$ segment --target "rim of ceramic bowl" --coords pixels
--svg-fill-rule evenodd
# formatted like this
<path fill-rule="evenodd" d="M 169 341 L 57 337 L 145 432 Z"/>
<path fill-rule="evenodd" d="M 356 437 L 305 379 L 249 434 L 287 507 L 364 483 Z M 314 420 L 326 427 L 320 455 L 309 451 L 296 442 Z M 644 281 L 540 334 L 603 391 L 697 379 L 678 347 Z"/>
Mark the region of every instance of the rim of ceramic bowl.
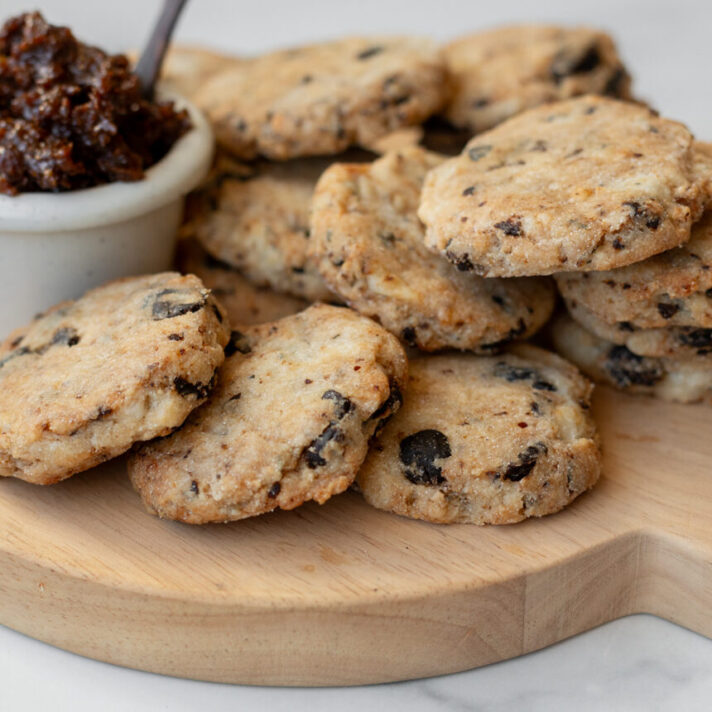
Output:
<path fill-rule="evenodd" d="M 214 152 L 214 137 L 209 122 L 194 105 L 179 95 L 162 93 L 160 98 L 174 101 L 177 107 L 187 109 L 193 127 L 177 141 L 165 157 L 145 171 L 144 179 L 133 182 L 115 182 L 86 189 L 56 193 L 22 193 L 16 196 L 0 195 L 0 236 L 5 232 L 54 232 L 81 229 L 122 222 L 160 208 L 184 196 L 199 184 L 208 172 Z"/>

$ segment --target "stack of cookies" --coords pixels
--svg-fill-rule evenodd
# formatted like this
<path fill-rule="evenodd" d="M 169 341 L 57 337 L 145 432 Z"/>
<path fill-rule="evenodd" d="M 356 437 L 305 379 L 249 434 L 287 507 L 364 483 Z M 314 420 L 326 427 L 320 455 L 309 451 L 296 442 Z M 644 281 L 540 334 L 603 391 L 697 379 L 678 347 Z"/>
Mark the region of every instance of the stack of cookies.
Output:
<path fill-rule="evenodd" d="M 596 380 L 630 392 L 653 395 L 663 399 L 681 402 L 712 401 L 712 243 L 712 214 L 708 211 L 692 226 L 689 238 L 682 245 L 626 267 L 590 273 L 565 273 L 556 276 L 557 282 L 569 313 L 557 319 L 552 328 L 553 338 L 558 350 Z"/>
<path fill-rule="evenodd" d="M 601 455 L 590 405 L 593 384 L 564 358 L 524 342 L 543 328 L 554 312 L 557 283 L 572 316 L 558 317 L 552 332 L 557 349 L 597 380 L 681 400 L 705 398 L 712 384 L 712 278 L 711 217 L 702 215 L 712 198 L 712 152 L 680 125 L 630 100 L 630 80 L 608 35 L 588 29 L 522 26 L 472 35 L 442 48 L 411 38 L 351 38 L 242 60 L 188 49 L 174 55 L 169 79 L 202 106 L 215 127 L 219 151 L 208 182 L 188 200 L 176 272 L 120 281 L 55 308 L 0 346 L 0 473 L 47 485 L 131 449 L 128 474 L 148 509 L 159 516 L 195 524 L 230 521 L 328 499 L 352 486 L 374 507 L 435 523 L 502 524 L 557 512 L 593 486 L 600 475 Z"/>
<path fill-rule="evenodd" d="M 681 124 L 661 118 L 646 107 L 601 97 L 586 96 L 532 109 L 471 140 L 461 154 L 428 173 L 418 212 L 426 227 L 425 243 L 465 272 L 491 277 L 517 277 L 554 274 L 571 316 L 558 318 L 552 330 L 556 348 L 594 378 L 621 388 L 687 402 L 711 396 L 712 374 L 710 354 L 710 262 L 705 250 L 710 237 L 710 221 L 702 213 L 710 202 L 708 153 Z"/>

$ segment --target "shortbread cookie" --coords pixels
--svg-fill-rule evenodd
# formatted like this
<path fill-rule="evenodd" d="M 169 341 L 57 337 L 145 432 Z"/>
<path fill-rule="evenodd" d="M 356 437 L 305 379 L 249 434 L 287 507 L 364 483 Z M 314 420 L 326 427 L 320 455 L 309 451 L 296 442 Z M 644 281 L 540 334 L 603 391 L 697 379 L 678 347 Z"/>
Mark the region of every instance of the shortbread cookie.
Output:
<path fill-rule="evenodd" d="M 557 286 L 569 306 L 582 306 L 599 320 L 615 328 L 624 322 L 623 331 L 632 327 L 648 329 L 676 326 L 712 327 L 712 211 L 708 211 L 693 227 L 691 240 L 679 247 L 623 268 L 597 272 L 560 273 L 556 275 Z"/>
<path fill-rule="evenodd" d="M 486 276 L 516 276 L 610 269 L 625 266 L 689 241 L 691 225 L 700 217 L 708 196 L 693 154 L 691 133 L 681 124 L 660 118 L 644 107 L 600 97 L 589 96 L 532 109 L 471 140 L 464 152 L 431 171 L 424 185 L 419 213 L 427 228 L 426 245 L 450 258 L 460 269 Z"/>
<path fill-rule="evenodd" d="M 184 427 L 169 437 L 141 447 L 129 463 L 130 478 L 150 511 L 164 517 L 195 524 L 236 520 L 277 509 L 291 509 L 311 499 L 321 503 L 350 486 L 365 456 L 369 440 L 381 422 L 398 408 L 407 369 L 405 354 L 395 338 L 373 322 L 344 308 L 316 304 L 303 312 L 272 323 L 250 327 L 243 334 L 234 331 L 217 387 L 206 404 L 189 419 Z"/>
<path fill-rule="evenodd" d="M 298 312 L 308 307 L 308 302 L 292 296 L 274 291 L 268 288 L 256 287 L 251 283 L 237 270 L 229 265 L 214 258 L 193 240 L 182 240 L 179 245 L 177 267 L 183 273 L 196 275 L 213 294 L 224 308 L 232 326 L 245 326 L 273 321 Z"/>
<path fill-rule="evenodd" d="M 706 355 L 712 353 L 712 328 L 691 326 L 673 326 L 665 328 L 640 328 L 627 321 L 611 324 L 601 319 L 577 302 L 573 301 L 568 306 L 569 313 L 583 327 L 601 339 L 625 346 L 636 354 L 645 356 L 683 358 Z"/>
<path fill-rule="evenodd" d="M 548 320 L 554 305 L 553 285 L 546 279 L 525 278 L 513 280 L 486 279 L 460 271 L 444 258 L 427 250 L 423 242 L 423 227 L 416 214 L 422 183 L 427 171 L 441 163 L 445 158 L 418 147 L 410 147 L 387 155 L 370 164 L 333 164 L 321 177 L 314 195 L 311 226 L 310 253 L 331 290 L 358 311 L 377 320 L 408 343 L 428 351 L 450 348 L 488 351 L 516 338 L 527 338 Z"/>
<path fill-rule="evenodd" d="M 279 164 L 260 163 L 251 165 L 238 162 L 224 154 L 219 156 L 205 187 L 191 198 L 191 219 L 184 231 L 191 234 L 215 257 L 237 268 L 253 283 L 312 301 L 329 300 L 333 297 L 306 252 L 309 242 L 309 212 L 312 195 L 317 179 L 330 162 L 320 159 L 305 159 Z"/>
<path fill-rule="evenodd" d="M 265 55 L 218 75 L 205 86 L 195 99 L 214 124 L 218 141 L 238 158 L 251 159 L 259 155 L 278 160 L 305 156 L 337 153 L 352 145 L 371 146 L 381 137 L 405 126 L 419 124 L 443 105 L 448 91 L 446 70 L 438 49 L 429 40 L 403 37 L 352 38 L 291 49 Z"/>
<path fill-rule="evenodd" d="M 37 484 L 51 484 L 122 453 L 138 442 L 165 435 L 182 423 L 188 414 L 205 400 L 213 384 L 216 369 L 224 360 L 223 348 L 230 338 L 226 318 L 214 299 L 196 277 L 165 273 L 149 276 L 119 280 L 87 292 L 80 300 L 60 304 L 10 336 L 0 348 L 0 476 L 13 476 Z"/>
<path fill-rule="evenodd" d="M 600 94 L 623 98 L 630 98 L 630 78 L 622 63 L 611 38 L 605 33 L 585 27 L 566 27 L 531 25 L 502 27 L 459 38 L 444 48 L 444 57 L 453 78 L 453 96 L 444 114 L 453 124 L 480 132 L 491 128 L 513 115 L 542 104 L 586 94 Z"/>
<path fill-rule="evenodd" d="M 401 410 L 378 435 L 356 481 L 366 500 L 375 507 L 406 516 L 439 523 L 505 524 L 558 511 L 595 484 L 600 474 L 600 456 L 594 422 L 588 411 L 592 385 L 572 366 L 551 353 L 524 344 L 497 358 L 456 355 L 422 357 L 411 362 L 406 402 Z"/>
<path fill-rule="evenodd" d="M 563 314 L 553 323 L 552 336 L 557 351 L 577 365 L 585 373 L 596 381 L 630 393 L 649 395 L 665 400 L 686 403 L 701 401 L 712 404 L 712 356 L 699 356 L 687 358 L 669 358 L 647 357 L 633 353 L 624 345 L 618 345 L 600 338 L 585 329 L 568 314 Z"/>

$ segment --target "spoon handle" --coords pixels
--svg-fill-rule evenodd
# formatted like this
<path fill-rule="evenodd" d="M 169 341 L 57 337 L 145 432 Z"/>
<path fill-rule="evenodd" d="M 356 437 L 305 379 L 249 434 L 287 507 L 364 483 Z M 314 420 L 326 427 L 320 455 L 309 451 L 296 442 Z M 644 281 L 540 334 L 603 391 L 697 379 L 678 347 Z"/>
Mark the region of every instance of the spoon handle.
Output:
<path fill-rule="evenodd" d="M 145 98 L 151 100 L 154 95 L 155 86 L 169 42 L 178 18 L 187 0 L 164 0 L 163 8 L 147 44 L 142 53 L 136 66 L 135 73 L 139 79 L 142 93 Z"/>

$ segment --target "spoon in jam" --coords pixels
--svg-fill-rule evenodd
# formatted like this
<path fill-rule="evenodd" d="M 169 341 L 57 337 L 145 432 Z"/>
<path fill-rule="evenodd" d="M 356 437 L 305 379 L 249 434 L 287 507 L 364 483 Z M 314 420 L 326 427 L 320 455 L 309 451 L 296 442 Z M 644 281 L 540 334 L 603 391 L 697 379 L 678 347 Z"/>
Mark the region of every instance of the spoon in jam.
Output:
<path fill-rule="evenodd" d="M 142 94 L 145 99 L 152 100 L 154 95 L 156 81 L 159 75 L 165 54 L 178 18 L 187 0 L 164 0 L 163 8 L 147 44 L 142 53 L 135 69 L 135 73 L 139 79 Z"/>

